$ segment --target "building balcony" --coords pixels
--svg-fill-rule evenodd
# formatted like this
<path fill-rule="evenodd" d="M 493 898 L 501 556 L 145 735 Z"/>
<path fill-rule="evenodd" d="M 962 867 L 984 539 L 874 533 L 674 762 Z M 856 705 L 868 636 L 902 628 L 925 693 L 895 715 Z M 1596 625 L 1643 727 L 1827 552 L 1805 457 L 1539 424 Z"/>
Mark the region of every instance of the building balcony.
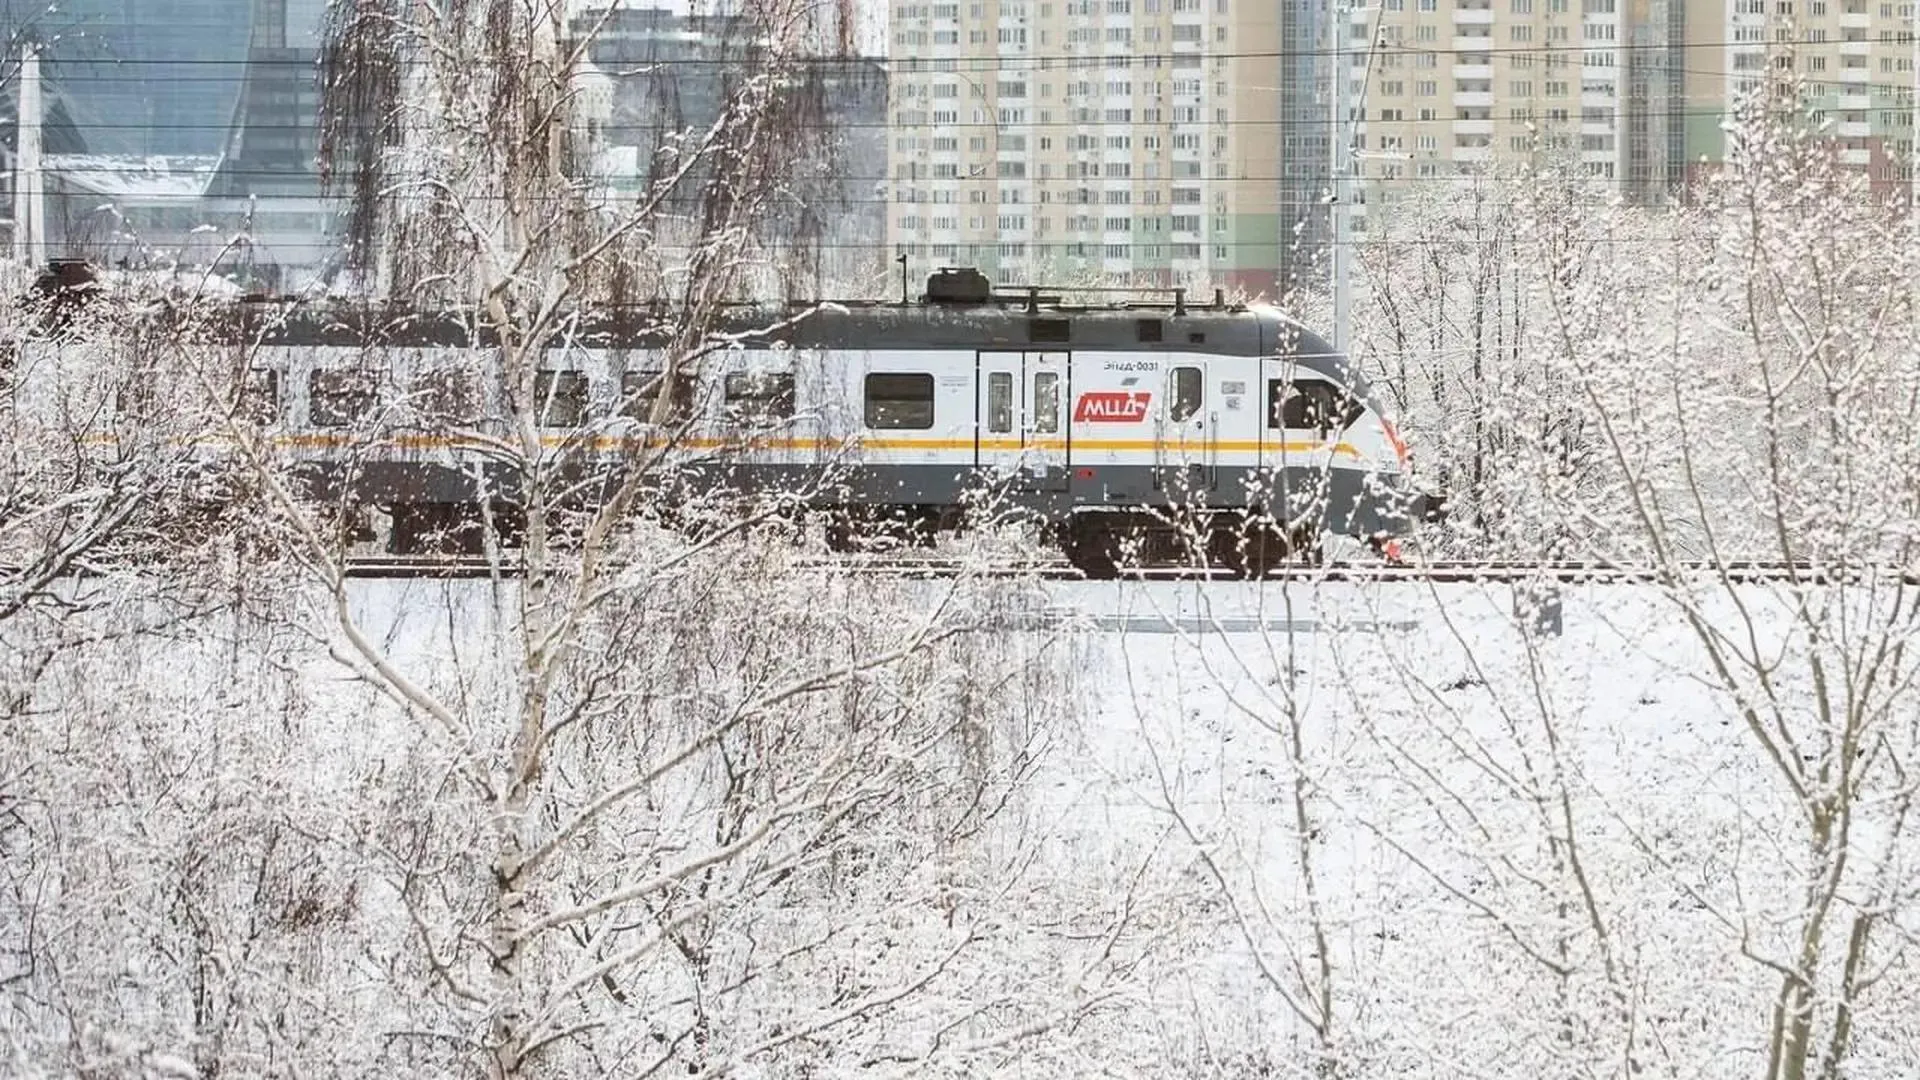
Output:
<path fill-rule="evenodd" d="M 1867 56 L 1871 54 L 1875 42 L 1864 40 L 1858 41 L 1842 41 L 1837 43 L 1839 54 L 1843 56 Z"/>
<path fill-rule="evenodd" d="M 1489 7 L 1480 9 L 1455 9 L 1452 13 L 1452 18 L 1454 25 L 1491 25 L 1494 20 L 1494 13 Z"/>
<path fill-rule="evenodd" d="M 1859 13 L 1842 13 L 1839 17 L 1839 23 L 1842 28 L 1850 28 L 1871 29 L 1873 18 L 1871 14 L 1864 12 Z"/>
<path fill-rule="evenodd" d="M 1455 64 L 1451 70 L 1452 76 L 1457 79 L 1482 79 L 1491 80 L 1494 76 L 1494 70 L 1492 64 Z"/>
<path fill-rule="evenodd" d="M 1487 162 L 1492 160 L 1494 151 L 1493 146 L 1453 147 L 1449 158 L 1456 163 L 1472 163 Z"/>
<path fill-rule="evenodd" d="M 1852 122 L 1840 122 L 1833 125 L 1832 134 L 1837 137 L 1846 138 L 1867 138 L 1873 134 L 1870 122 L 1864 121 L 1856 121 Z"/>
<path fill-rule="evenodd" d="M 1841 149 L 1838 153 L 1840 164 L 1852 166 L 1865 166 L 1871 164 L 1871 150 L 1863 149 Z"/>
<path fill-rule="evenodd" d="M 1452 120 L 1452 132 L 1456 135 L 1493 135 L 1496 121 L 1490 118 L 1474 120 Z"/>
<path fill-rule="evenodd" d="M 1840 71 L 1840 81 L 1845 84 L 1854 85 L 1865 85 L 1871 83 L 1871 72 L 1866 66 L 1854 68 L 1842 67 Z"/>
<path fill-rule="evenodd" d="M 1480 36 L 1460 35 L 1456 34 L 1451 38 L 1452 48 L 1456 55 L 1462 52 L 1490 52 L 1499 46 L 1492 36 Z"/>
<path fill-rule="evenodd" d="M 1467 92 L 1457 91 L 1452 94 L 1451 100 L 1452 104 L 1458 107 L 1479 107 L 1486 108 L 1491 107 L 1495 104 L 1493 91 L 1475 91 Z"/>
<path fill-rule="evenodd" d="M 1874 108 L 1873 100 L 1870 94 L 1851 92 L 1843 92 L 1838 98 L 1835 108 L 1842 111 L 1857 110 L 1866 110 Z"/>

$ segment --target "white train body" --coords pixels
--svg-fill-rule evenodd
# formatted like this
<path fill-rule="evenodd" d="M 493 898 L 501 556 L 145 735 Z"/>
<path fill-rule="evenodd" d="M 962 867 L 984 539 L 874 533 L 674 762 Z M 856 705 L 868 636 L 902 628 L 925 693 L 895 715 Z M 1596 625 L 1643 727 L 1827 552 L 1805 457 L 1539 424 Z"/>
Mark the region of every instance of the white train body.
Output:
<path fill-rule="evenodd" d="M 1067 539 L 1141 525 L 1174 509 L 1207 513 L 1239 526 L 1260 519 L 1281 530 L 1290 544 L 1320 530 L 1374 538 L 1407 534 L 1428 507 L 1411 485 L 1406 447 L 1364 379 L 1317 337 L 1270 308 L 1112 307 L 924 302 L 917 304 L 830 305 L 771 332 L 749 328 L 668 380 L 664 342 L 609 318 L 538 354 L 538 371 L 516 379 L 501 350 L 453 320 L 372 323 L 325 312 L 253 312 L 224 348 L 251 389 L 254 418 L 275 454 L 322 497 L 346 496 L 399 511 L 518 499 L 530 457 L 611 486 L 639 461 L 685 488 L 784 492 L 813 510 L 951 524 L 983 506 L 1053 522 Z M 22 372 L 63 370 L 60 352 L 100 348 L 55 338 L 24 347 Z M 96 423 L 106 439 L 125 429 L 103 408 Z M 656 407 L 655 395 L 671 383 L 673 408 Z M 204 432 L 208 454 L 220 454 L 218 433 Z"/>

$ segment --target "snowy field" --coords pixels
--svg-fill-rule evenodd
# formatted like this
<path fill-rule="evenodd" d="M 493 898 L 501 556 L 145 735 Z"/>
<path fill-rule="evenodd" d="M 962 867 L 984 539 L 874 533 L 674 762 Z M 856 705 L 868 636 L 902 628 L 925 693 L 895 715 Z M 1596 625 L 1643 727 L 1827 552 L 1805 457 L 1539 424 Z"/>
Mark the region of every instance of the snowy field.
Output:
<path fill-rule="evenodd" d="M 940 687 L 924 716 L 979 716 L 959 757 L 918 759 L 882 786 L 901 799 L 831 852 L 861 851 L 865 874 L 847 879 L 780 844 L 784 820 L 739 811 L 775 838 L 726 877 L 738 895 L 716 914 L 702 963 L 736 971 L 697 1026 L 718 1048 L 769 1047 L 741 1075 L 1471 1076 L 1757 1076 L 1770 1073 L 1773 1010 L 1811 928 L 1809 1035 L 1818 1061 L 1839 1011 L 1852 1023 L 1845 1076 L 1892 1077 L 1920 1071 L 1920 982 L 1908 949 L 1919 923 L 1905 816 L 1911 785 L 1853 763 L 1850 832 L 1815 843 L 1803 783 L 1825 759 L 1906 768 L 1916 703 L 1899 694 L 1834 693 L 1862 671 L 1830 665 L 1824 691 L 1765 590 L 1705 597 L 1696 610 L 1766 659 L 1752 719 L 1720 685 L 1682 606 L 1648 588 L 1582 586 L 1564 592 L 1564 633 L 1531 635 L 1514 619 L 1510 585 L 969 584 L 938 615 L 943 583 L 845 584 L 764 614 L 771 623 L 844 611 L 852 641 L 884 610 L 904 633 L 919 620 L 984 626 L 942 646 L 955 663 L 902 672 L 874 692 L 889 701 Z M 10 991 L 15 1076 L 43 1069 L 47 1046 L 98 1040 L 100 1057 L 347 1075 L 374 1062 L 396 1076 L 433 1073 L 431 1054 L 398 1051 L 394 1031 L 453 1023 L 416 1000 L 445 996 L 428 957 L 450 955 L 471 936 L 476 879 L 450 845 L 488 834 L 463 818 L 460 740 L 497 737 L 458 730 L 355 675 L 323 598 L 306 595 L 301 619 L 268 625 L 257 613 L 294 595 L 249 597 L 109 662 L 52 660 L 5 765 L 46 806 L 0 926 L 36 948 L 26 927 L 62 917 L 60 990 Z M 455 704 L 463 720 L 508 713 L 515 591 L 474 582 L 353 582 L 349 608 L 393 670 Z M 699 850 L 712 763 L 611 812 L 582 837 L 578 864 L 538 899 L 544 911 L 619 891 L 665 851 Z M 622 1014 L 656 1048 L 690 1006 L 677 986 L 711 976 L 685 946 L 630 977 L 661 998 Z M 553 812 L 613 783 L 592 769 L 653 760 L 642 739 L 555 760 Z M 739 695 L 724 663 L 669 692 L 617 699 L 579 724 L 643 727 L 665 701 Z M 1871 734 L 1835 751 L 1833 702 L 1892 703 L 1863 718 Z M 801 961 L 754 966 L 780 934 L 822 934 Z M 795 1041 L 791 1014 L 843 1017 L 845 1036 Z M 747 623 L 704 628 L 721 652 L 763 635 Z M 1755 730 L 1793 733 L 1802 761 L 1779 763 Z M 828 752 L 770 721 L 771 753 Z M 613 632 L 595 646 L 610 657 L 655 647 Z M 755 875 L 788 859 L 810 892 Z M 774 633 L 755 656 L 814 655 Z M 289 924 L 277 933 L 238 933 L 272 908 Z M 1865 911 L 1868 937 L 1855 964 L 1846 945 Z M 1836 660 L 1871 637 L 1856 620 Z M 963 787 L 992 813 L 954 810 Z M 1847 852 L 1824 892 L 1807 884 Z M 900 743 L 857 743 L 865 754 L 903 753 Z M 768 788 L 767 798 L 798 799 L 812 788 Z"/>

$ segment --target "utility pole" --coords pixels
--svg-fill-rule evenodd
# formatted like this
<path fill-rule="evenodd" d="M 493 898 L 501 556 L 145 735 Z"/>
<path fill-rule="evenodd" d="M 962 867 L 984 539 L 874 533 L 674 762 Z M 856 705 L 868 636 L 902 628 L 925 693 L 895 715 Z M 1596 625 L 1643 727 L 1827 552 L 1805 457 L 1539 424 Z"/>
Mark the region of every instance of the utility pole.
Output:
<path fill-rule="evenodd" d="M 1350 73 L 1345 54 L 1351 0 L 1331 0 L 1332 121 L 1329 128 L 1332 203 L 1330 209 L 1330 270 L 1334 309 L 1333 350 L 1344 353 L 1350 342 L 1350 230 L 1351 194 L 1348 188 L 1353 137 L 1348 96 Z"/>
<path fill-rule="evenodd" d="M 36 46 L 29 43 L 22 48 L 14 184 L 14 254 L 24 267 L 31 268 L 45 259 L 44 208 L 41 153 L 42 147 L 42 100 L 39 59 Z"/>

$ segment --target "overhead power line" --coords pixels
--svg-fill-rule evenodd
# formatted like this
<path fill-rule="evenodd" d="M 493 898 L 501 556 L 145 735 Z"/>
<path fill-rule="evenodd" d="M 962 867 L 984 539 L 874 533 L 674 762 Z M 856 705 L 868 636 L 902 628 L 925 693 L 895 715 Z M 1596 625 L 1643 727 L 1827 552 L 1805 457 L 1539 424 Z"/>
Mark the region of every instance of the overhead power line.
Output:
<path fill-rule="evenodd" d="M 1573 56 L 1589 52 L 1625 54 L 1740 49 L 1763 51 L 1810 45 L 1836 48 L 1842 44 L 1911 47 L 1912 37 L 1849 42 L 1807 36 L 1762 41 L 1722 40 L 1669 43 L 1602 42 L 1524 43 L 1465 47 L 1395 43 L 1340 48 L 1320 47 L 1262 50 L 1139 52 L 1082 52 L 983 57 L 852 57 L 781 54 L 770 65 L 882 67 L 899 74 L 934 75 L 955 72 L 1067 71 L 1114 66 L 1140 67 L 1142 61 L 1156 61 L 1152 68 L 1170 68 L 1174 59 L 1207 61 L 1322 58 L 1403 55 Z M 56 56 L 45 60 L 49 68 L 67 65 L 194 67 L 277 67 L 318 68 L 319 60 L 273 60 L 256 57 L 214 58 L 105 58 Z M 739 67 L 757 54 L 743 52 L 739 55 L 620 58 L 640 71 L 657 67 Z M 487 56 L 460 57 L 462 67 L 489 67 L 498 63 Z M 1891 33 L 1910 34 L 1909 29 Z"/>

